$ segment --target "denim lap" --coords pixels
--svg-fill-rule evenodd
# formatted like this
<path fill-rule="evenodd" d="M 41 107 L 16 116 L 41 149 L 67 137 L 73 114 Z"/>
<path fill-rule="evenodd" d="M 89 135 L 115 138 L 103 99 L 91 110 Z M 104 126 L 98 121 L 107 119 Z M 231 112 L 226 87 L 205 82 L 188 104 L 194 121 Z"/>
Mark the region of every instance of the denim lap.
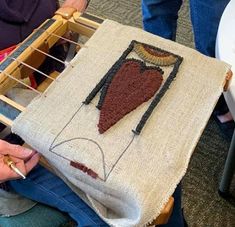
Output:
<path fill-rule="evenodd" d="M 108 226 L 88 205 L 67 186 L 61 179 L 44 168 L 39 165 L 27 176 L 26 180 L 18 180 L 10 181 L 9 184 L 16 192 L 28 198 L 56 208 L 63 212 L 67 213 L 81 226 L 101 226 L 103 227 Z"/>

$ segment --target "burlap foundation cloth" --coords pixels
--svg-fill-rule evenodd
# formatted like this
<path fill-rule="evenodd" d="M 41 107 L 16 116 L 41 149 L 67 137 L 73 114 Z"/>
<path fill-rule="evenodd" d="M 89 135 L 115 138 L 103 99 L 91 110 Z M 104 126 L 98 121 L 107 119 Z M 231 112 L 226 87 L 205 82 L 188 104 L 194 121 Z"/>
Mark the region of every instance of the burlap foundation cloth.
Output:
<path fill-rule="evenodd" d="M 156 218 L 184 175 L 193 151 L 223 88 L 223 83 L 230 66 L 214 59 L 206 57 L 191 49 L 145 32 L 139 29 L 122 25 L 107 19 L 74 58 L 72 62 L 73 67 L 66 68 L 60 76 L 41 97 L 37 97 L 15 121 L 11 130 L 19 135 L 30 145 L 45 156 L 58 173 L 69 183 L 85 192 L 91 205 L 106 222 L 114 226 L 142 226 Z"/>

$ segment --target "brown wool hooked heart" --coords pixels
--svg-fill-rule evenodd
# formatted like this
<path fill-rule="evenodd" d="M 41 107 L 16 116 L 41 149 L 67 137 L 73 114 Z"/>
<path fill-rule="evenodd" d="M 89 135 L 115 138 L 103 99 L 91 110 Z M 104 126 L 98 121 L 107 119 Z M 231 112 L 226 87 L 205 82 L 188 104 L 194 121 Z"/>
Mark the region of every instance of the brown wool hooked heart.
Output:
<path fill-rule="evenodd" d="M 102 105 L 100 113 L 100 117 L 98 125 L 99 132 L 102 134 L 121 119 L 127 114 L 138 107 L 138 106 L 147 101 L 152 97 L 160 87 L 162 83 L 163 79 L 162 75 L 163 73 L 159 68 L 155 67 L 148 67 L 142 62 L 138 60 L 132 59 L 126 59 L 123 63 L 117 72 L 108 88 L 104 101 Z"/>

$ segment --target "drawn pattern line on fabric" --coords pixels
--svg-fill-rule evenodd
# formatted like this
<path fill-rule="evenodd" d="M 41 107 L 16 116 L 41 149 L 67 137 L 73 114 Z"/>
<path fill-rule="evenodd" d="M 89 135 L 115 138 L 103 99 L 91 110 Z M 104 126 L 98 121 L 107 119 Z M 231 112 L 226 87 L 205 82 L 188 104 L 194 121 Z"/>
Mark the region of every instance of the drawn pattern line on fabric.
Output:
<path fill-rule="evenodd" d="M 97 146 L 98 147 L 102 157 L 102 163 L 104 175 L 104 178 L 101 177 L 96 173 L 97 175 L 95 178 L 94 175 L 95 171 L 94 171 L 90 169 L 92 172 L 90 175 L 88 171 L 85 171 L 86 173 L 95 179 L 98 178 L 103 181 L 106 182 L 116 166 L 131 145 L 135 137 L 135 133 L 132 138 L 129 142 L 126 147 L 123 151 L 119 156 L 115 162 L 112 166 L 109 172 L 107 173 L 106 169 L 106 165 L 104 152 L 102 148 L 96 141 L 89 138 L 81 137 L 77 137 L 65 140 L 62 141 L 56 144 L 55 143 L 58 138 L 69 125 L 77 114 L 78 114 L 81 109 L 84 105 L 85 104 L 81 104 L 80 106 L 65 125 L 59 132 L 55 137 L 52 143 L 49 148 L 49 151 L 59 157 L 71 163 L 70 164 L 70 165 L 76 168 L 76 167 L 72 165 L 75 163 L 80 163 L 81 165 L 80 161 L 73 160 L 66 157 L 55 152 L 54 149 L 62 145 L 75 140 L 85 140 L 91 142 Z"/>
<path fill-rule="evenodd" d="M 90 142 L 96 145 L 101 154 L 102 158 L 102 162 L 104 175 L 104 181 L 105 181 L 107 175 L 106 173 L 105 158 L 104 153 L 100 145 L 95 141 L 91 139 L 87 138 L 77 137 L 75 137 L 70 139 L 64 140 L 57 144 L 52 148 L 51 148 L 48 150 L 70 162 L 80 163 L 80 161 L 73 160 L 65 157 L 53 151 L 55 148 L 72 141 L 77 140 L 85 140 Z M 68 124 L 61 130 L 57 136 L 58 139 L 58 135 L 62 133 L 64 130 L 70 123 L 74 117 L 72 117 Z M 102 180 L 103 180 L 100 176 L 96 176 L 99 178 Z"/>

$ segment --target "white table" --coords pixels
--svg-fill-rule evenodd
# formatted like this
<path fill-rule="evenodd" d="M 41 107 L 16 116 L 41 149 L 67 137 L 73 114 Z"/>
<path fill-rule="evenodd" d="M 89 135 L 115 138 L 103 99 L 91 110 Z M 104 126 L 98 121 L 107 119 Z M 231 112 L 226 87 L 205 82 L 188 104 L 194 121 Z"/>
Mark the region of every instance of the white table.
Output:
<path fill-rule="evenodd" d="M 216 45 L 216 56 L 217 58 L 226 62 L 232 65 L 233 77 L 228 91 L 224 93 L 225 99 L 228 105 L 230 112 L 235 120 L 235 0 L 231 0 L 227 6 L 222 16 L 219 27 L 217 36 Z M 235 133 L 234 133 L 229 150 L 219 188 L 220 193 L 225 196 L 229 194 L 229 189 L 232 179 L 235 167 Z"/>

